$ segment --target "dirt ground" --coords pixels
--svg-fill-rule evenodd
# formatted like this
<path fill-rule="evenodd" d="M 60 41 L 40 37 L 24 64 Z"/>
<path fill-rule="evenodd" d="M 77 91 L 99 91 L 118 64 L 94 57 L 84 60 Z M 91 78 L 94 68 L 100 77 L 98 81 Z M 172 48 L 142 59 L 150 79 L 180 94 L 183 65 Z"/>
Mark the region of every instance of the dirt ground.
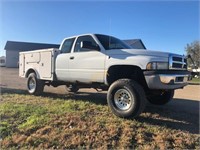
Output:
<path fill-rule="evenodd" d="M 183 89 L 179 89 L 175 91 L 175 93 L 174 100 L 166 105 L 164 106 L 158 106 L 164 108 L 163 109 L 167 108 L 168 110 L 182 112 L 182 111 L 188 113 L 192 114 L 199 115 L 199 111 L 200 91 L 200 85 L 188 85 Z M 9 68 L 1 67 L 0 70 L 0 88 L 18 89 L 25 90 L 26 90 L 26 79 L 18 77 L 18 69 L 14 68 Z M 64 86 L 57 87 L 57 88 L 45 86 L 45 88 L 44 92 L 56 93 L 63 94 L 67 94 L 65 90 Z M 89 93 L 93 94 L 97 91 L 96 90 L 90 89 L 82 89 L 81 88 L 80 93 Z M 106 99 L 105 93 L 98 93 L 97 96 L 102 96 Z M 153 106 L 153 107 L 157 107 L 157 106 Z"/>

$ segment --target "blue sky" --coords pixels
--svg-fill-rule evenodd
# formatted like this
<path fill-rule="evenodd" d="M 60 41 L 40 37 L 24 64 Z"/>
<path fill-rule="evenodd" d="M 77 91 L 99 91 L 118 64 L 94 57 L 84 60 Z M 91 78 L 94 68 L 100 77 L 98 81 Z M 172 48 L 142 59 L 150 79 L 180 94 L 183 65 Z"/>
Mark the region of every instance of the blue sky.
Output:
<path fill-rule="evenodd" d="M 200 6 L 199 1 L 171 1 L 141 1 L 137 0 L 121 1 L 74 1 L 64 0 L 60 1 L 52 0 L 41 0 L 43 1 L 35 0 L 26 1 L 24 0 L 0 0 L 0 56 L 5 54 L 4 47 L 7 40 L 45 43 L 60 44 L 63 38 L 79 34 L 90 33 L 99 33 L 112 35 L 122 39 L 133 39 L 138 38 L 142 39 L 147 48 L 153 50 L 158 50 L 178 53 L 179 54 L 184 54 L 186 44 L 200 39 L 200 32 L 199 30 L 200 26 L 199 13 Z"/>

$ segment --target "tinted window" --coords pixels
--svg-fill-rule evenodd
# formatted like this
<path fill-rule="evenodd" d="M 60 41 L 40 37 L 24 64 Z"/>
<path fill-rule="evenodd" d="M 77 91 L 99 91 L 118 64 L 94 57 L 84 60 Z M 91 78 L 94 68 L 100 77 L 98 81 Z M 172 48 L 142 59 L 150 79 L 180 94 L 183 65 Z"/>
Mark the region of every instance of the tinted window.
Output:
<path fill-rule="evenodd" d="M 71 51 L 72 46 L 75 39 L 76 38 L 71 38 L 73 39 L 69 39 L 65 40 L 62 46 L 61 51 L 63 53 L 70 53 Z"/>
<path fill-rule="evenodd" d="M 81 42 L 84 41 L 89 42 L 93 45 L 91 46 L 97 47 L 97 44 L 91 36 L 82 36 L 78 38 L 76 42 L 74 52 L 81 52 L 88 51 L 92 51 L 92 49 L 81 48 Z"/>
<path fill-rule="evenodd" d="M 105 35 L 96 34 L 96 36 L 102 45 L 106 50 L 115 49 L 131 49 L 130 46 L 129 46 L 122 41 L 114 37 Z"/>

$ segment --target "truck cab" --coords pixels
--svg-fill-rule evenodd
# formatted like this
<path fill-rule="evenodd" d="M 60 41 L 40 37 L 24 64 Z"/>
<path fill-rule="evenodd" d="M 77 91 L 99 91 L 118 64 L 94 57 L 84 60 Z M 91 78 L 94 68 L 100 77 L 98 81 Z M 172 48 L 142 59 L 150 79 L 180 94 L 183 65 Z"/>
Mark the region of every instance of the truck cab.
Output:
<path fill-rule="evenodd" d="M 95 82 L 104 83 L 105 67 L 105 63 L 106 57 L 105 50 L 103 49 L 94 35 L 83 35 L 81 36 L 68 38 L 63 41 L 60 47 L 61 53 L 57 58 L 56 61 L 56 67 L 55 73 L 56 71 L 57 79 L 60 80 L 70 82 L 75 82 L 90 83 Z"/>

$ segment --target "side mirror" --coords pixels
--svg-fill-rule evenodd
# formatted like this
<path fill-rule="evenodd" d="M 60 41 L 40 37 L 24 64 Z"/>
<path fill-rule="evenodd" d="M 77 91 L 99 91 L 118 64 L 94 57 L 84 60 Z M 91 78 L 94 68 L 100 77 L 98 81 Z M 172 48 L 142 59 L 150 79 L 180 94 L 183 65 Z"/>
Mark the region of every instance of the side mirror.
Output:
<path fill-rule="evenodd" d="M 82 48 L 93 50 L 95 50 L 100 51 L 100 47 L 97 45 L 93 45 L 92 42 L 88 41 L 81 41 L 80 46 Z"/>

